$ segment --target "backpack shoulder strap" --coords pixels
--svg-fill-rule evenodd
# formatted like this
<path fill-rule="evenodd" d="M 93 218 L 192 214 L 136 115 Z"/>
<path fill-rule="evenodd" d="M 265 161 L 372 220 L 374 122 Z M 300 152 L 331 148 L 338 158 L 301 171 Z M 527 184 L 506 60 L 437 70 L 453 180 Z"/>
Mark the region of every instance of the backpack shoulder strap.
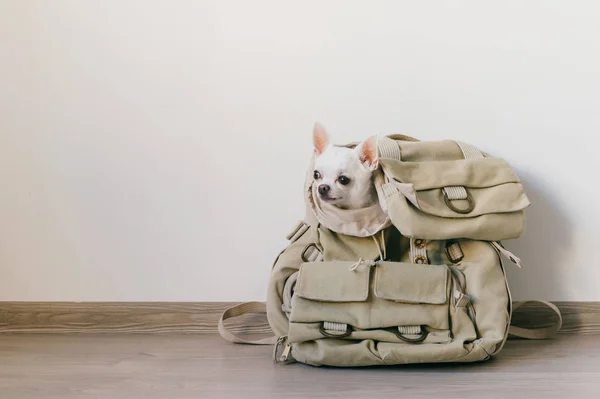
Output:
<path fill-rule="evenodd" d="M 272 345 L 277 342 L 277 338 L 274 336 L 266 337 L 261 339 L 253 340 L 246 339 L 234 334 L 223 325 L 225 320 L 241 316 L 245 314 L 256 313 L 264 313 L 266 316 L 266 304 L 261 302 L 248 302 L 233 306 L 224 311 L 218 323 L 218 331 L 222 338 L 230 342 L 243 344 L 260 345 Z"/>
<path fill-rule="evenodd" d="M 261 339 L 253 340 L 246 339 L 232 333 L 224 326 L 224 321 L 233 318 L 252 313 L 262 313 L 266 314 L 266 307 L 265 303 L 259 302 L 247 302 L 229 308 L 222 314 L 218 324 L 218 330 L 222 338 L 230 342 L 236 343 L 258 345 L 274 345 L 278 339 L 274 336 L 266 337 Z M 511 324 L 509 328 L 509 335 L 516 337 L 528 339 L 548 339 L 554 337 L 560 329 L 562 325 L 562 316 L 560 310 L 552 303 L 545 301 L 523 301 L 523 302 L 513 302 L 513 312 L 522 306 L 529 303 L 539 303 L 547 307 L 556 314 L 557 320 L 549 326 L 534 328 L 527 328 L 515 326 Z"/>
<path fill-rule="evenodd" d="M 515 326 L 511 324 L 509 328 L 509 335 L 521 338 L 539 340 L 553 338 L 560 329 L 562 325 L 562 316 L 560 311 L 556 305 L 546 301 L 525 301 L 521 302 L 513 302 L 513 312 L 522 306 L 529 303 L 538 303 L 547 307 L 555 313 L 558 319 L 550 325 L 545 324 L 543 327 L 533 328 L 526 328 Z"/>

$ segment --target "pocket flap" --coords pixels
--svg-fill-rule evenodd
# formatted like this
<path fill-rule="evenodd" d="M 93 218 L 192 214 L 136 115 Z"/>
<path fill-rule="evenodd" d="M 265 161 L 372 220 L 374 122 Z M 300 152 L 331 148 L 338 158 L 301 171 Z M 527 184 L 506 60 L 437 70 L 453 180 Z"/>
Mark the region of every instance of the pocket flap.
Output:
<path fill-rule="evenodd" d="M 471 218 L 483 215 L 498 213 L 502 214 L 522 211 L 530 205 L 522 185 L 512 169 L 505 161 L 495 158 L 479 158 L 448 161 L 420 162 L 404 162 L 396 160 L 388 160 L 382 161 L 382 166 L 387 176 L 393 181 L 396 188 L 402 194 L 418 209 L 426 214 L 442 217 L 457 218 Z M 468 196 L 461 199 L 445 198 L 443 189 L 457 187 L 463 188 Z M 456 210 L 470 209 L 464 213 Z"/>
<path fill-rule="evenodd" d="M 463 186 L 473 188 L 483 188 L 508 183 L 519 183 L 520 181 L 509 164 L 500 158 L 480 158 L 476 159 L 461 159 L 449 161 L 409 162 L 390 159 L 381 159 L 381 164 L 388 176 L 401 183 L 412 183 L 417 191 L 453 186 Z"/>
<path fill-rule="evenodd" d="M 434 304 L 443 304 L 447 302 L 447 283 L 449 270 L 446 265 L 415 264 L 394 262 L 382 262 L 376 267 L 375 276 L 375 296 L 379 298 L 400 302 Z"/>
<path fill-rule="evenodd" d="M 436 189 L 416 192 L 418 208 L 424 213 L 440 217 L 455 218 L 469 218 L 487 214 L 516 212 L 521 211 L 528 207 L 530 203 L 525 193 L 521 183 L 507 183 L 501 185 L 485 188 L 468 188 L 466 189 L 471 197 L 471 201 L 473 205 L 473 209 L 466 214 L 461 214 L 452 209 L 446 204 L 443 193 L 441 189 Z M 469 202 L 465 200 L 452 200 L 453 205 L 460 209 L 468 208 Z"/>
<path fill-rule="evenodd" d="M 349 270 L 354 263 L 350 261 L 330 261 L 328 262 L 314 262 L 302 264 L 300 268 L 294 294 L 305 299 L 329 302 L 360 302 L 368 300 L 369 286 L 370 267 L 361 265 L 353 270 Z"/>

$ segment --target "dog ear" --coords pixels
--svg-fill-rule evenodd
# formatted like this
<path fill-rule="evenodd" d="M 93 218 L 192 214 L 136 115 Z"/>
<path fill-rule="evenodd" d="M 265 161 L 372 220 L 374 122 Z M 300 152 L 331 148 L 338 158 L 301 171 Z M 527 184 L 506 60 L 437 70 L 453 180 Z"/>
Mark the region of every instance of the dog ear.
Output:
<path fill-rule="evenodd" d="M 313 135 L 314 151 L 317 156 L 322 154 L 325 149 L 331 144 L 329 136 L 324 128 L 321 124 L 317 122 L 314 126 L 313 131 Z"/>
<path fill-rule="evenodd" d="M 360 160 L 369 170 L 374 171 L 378 166 L 377 143 L 377 136 L 373 135 L 368 138 L 361 143 L 355 148 L 357 152 Z"/>

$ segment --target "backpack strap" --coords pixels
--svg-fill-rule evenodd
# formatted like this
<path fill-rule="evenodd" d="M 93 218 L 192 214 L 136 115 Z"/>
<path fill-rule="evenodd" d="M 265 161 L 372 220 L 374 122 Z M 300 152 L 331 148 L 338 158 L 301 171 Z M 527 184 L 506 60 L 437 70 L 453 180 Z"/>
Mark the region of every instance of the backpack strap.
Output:
<path fill-rule="evenodd" d="M 393 140 L 403 141 L 414 142 L 419 142 L 420 140 L 416 138 L 409 136 L 401 134 L 391 134 L 384 136 L 386 137 Z"/>
<path fill-rule="evenodd" d="M 224 321 L 233 318 L 252 313 L 262 313 L 266 314 L 266 304 L 261 302 L 246 302 L 229 308 L 222 314 L 218 324 L 218 330 L 222 338 L 230 342 L 243 344 L 260 345 L 273 345 L 277 343 L 277 337 L 271 336 L 256 340 L 251 340 L 243 338 L 230 332 L 224 325 Z M 513 302 L 513 312 L 525 304 L 534 303 L 538 303 L 547 307 L 555 313 L 558 320 L 549 326 L 534 328 L 526 328 L 515 326 L 511 324 L 509 328 L 509 335 L 520 338 L 540 340 L 552 338 L 560 329 L 562 325 L 562 316 L 560 310 L 552 303 L 545 301 L 523 301 L 523 302 Z"/>
<path fill-rule="evenodd" d="M 277 341 L 277 337 L 273 336 L 266 337 L 261 339 L 253 340 L 246 339 L 234 334 L 225 327 L 224 322 L 225 320 L 241 316 L 245 314 L 256 313 L 264 313 L 266 316 L 266 304 L 261 302 L 248 302 L 233 306 L 224 311 L 218 323 L 218 331 L 222 338 L 230 342 L 243 344 L 260 345 L 274 345 Z"/>
<path fill-rule="evenodd" d="M 523 305 L 530 303 L 538 303 L 547 307 L 555 313 L 557 317 L 557 321 L 548 326 L 529 328 L 518 327 L 511 324 L 509 327 L 509 335 L 521 338 L 539 340 L 553 338 L 560 329 L 562 325 L 562 318 L 560 310 L 552 303 L 545 301 L 524 301 L 522 302 L 513 302 L 513 312 Z"/>

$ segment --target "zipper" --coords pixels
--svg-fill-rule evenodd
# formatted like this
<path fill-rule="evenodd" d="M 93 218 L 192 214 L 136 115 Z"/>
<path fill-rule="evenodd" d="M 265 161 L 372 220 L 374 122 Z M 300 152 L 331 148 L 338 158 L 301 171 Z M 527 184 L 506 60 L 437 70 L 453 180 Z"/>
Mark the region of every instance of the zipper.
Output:
<path fill-rule="evenodd" d="M 490 244 L 496 249 L 498 253 L 502 255 L 520 268 L 523 268 L 523 264 L 520 258 L 519 258 L 511 252 L 504 248 L 504 246 L 498 241 L 491 241 Z"/>
<path fill-rule="evenodd" d="M 286 336 L 283 336 L 279 337 L 274 345 L 273 350 L 273 354 L 272 359 L 273 357 L 273 362 L 277 363 L 278 362 L 277 355 L 278 350 L 281 345 L 285 340 L 288 337 Z"/>
<path fill-rule="evenodd" d="M 510 325 L 512 320 L 512 314 L 513 310 L 512 301 L 512 297 L 508 283 L 506 273 L 501 257 L 502 252 L 498 248 L 495 244 L 499 244 L 500 243 L 495 241 L 493 242 L 489 242 L 492 247 L 496 250 L 500 267 L 504 276 L 505 282 L 505 286 L 507 291 L 508 299 L 508 323 L 503 339 L 496 347 L 494 351 L 490 356 L 490 357 L 498 353 L 502 349 L 506 342 L 508 338 Z M 501 245 L 499 246 L 504 249 Z"/>
<path fill-rule="evenodd" d="M 283 336 L 279 337 L 274 346 L 273 355 L 273 360 L 275 363 L 282 362 L 286 362 L 290 354 L 291 348 L 291 344 L 287 342 L 286 343 L 282 352 L 281 356 L 277 357 L 277 355 L 279 348 L 283 343 L 283 342 L 287 340 L 287 336 Z"/>
<path fill-rule="evenodd" d="M 291 350 L 291 345 L 290 343 L 286 343 L 286 344 L 283 351 L 281 356 L 279 359 L 279 361 L 283 362 L 287 361 L 289 355 Z"/>

